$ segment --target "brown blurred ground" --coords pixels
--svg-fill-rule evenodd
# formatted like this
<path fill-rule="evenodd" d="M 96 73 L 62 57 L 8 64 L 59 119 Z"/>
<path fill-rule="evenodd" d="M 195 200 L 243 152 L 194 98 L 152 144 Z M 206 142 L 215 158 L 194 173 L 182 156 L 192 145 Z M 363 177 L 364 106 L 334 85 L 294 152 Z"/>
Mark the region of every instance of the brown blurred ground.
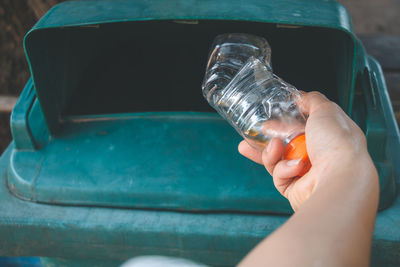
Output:
<path fill-rule="evenodd" d="M 356 33 L 359 34 L 371 34 L 375 33 L 384 34 L 391 34 L 400 35 L 400 0 L 339 0 L 348 10 L 352 17 Z"/>
<path fill-rule="evenodd" d="M 22 43 L 24 35 L 49 8 L 62 0 L 0 0 L 0 89 L 0 95 L 5 95 L 18 96 L 29 77 L 29 70 L 26 62 Z M 0 111 L 0 153 L 4 150 L 11 140 L 11 136 L 9 126 L 9 112 Z"/>
<path fill-rule="evenodd" d="M 34 24 L 49 8 L 62 0 L 0 0 L 0 95 L 13 95 L 17 96 L 21 91 L 29 76 L 28 67 L 25 60 L 22 44 L 23 36 Z M 352 16 L 356 33 L 364 35 L 381 35 L 400 36 L 400 0 L 342 0 L 341 3 L 348 9 Z M 8 124 L 8 120 L 9 114 L 2 112 L 0 115 L 0 152 L 4 149 L 11 140 Z M 391 72 L 385 74 L 387 79 L 399 82 L 400 77 Z M 400 85 L 396 83 L 390 92 L 397 92 Z M 400 55 L 400 47 L 398 52 Z"/>

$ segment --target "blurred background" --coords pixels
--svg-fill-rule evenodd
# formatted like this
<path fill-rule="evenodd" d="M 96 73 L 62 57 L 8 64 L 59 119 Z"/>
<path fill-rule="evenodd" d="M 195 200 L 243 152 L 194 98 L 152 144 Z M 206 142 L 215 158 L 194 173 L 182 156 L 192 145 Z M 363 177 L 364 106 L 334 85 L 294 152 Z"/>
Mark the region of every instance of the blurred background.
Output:
<path fill-rule="evenodd" d="M 46 11 L 62 0 L 0 0 L 0 104 L 0 153 L 4 150 L 11 140 L 9 125 L 10 113 L 17 98 L 29 77 L 29 70 L 26 62 L 22 45 L 23 38 L 26 33 Z M 400 117 L 400 0 L 342 0 L 341 2 L 349 11 L 352 17 L 356 33 L 364 43 L 369 54 L 377 58 L 383 68 L 398 122 Z"/>

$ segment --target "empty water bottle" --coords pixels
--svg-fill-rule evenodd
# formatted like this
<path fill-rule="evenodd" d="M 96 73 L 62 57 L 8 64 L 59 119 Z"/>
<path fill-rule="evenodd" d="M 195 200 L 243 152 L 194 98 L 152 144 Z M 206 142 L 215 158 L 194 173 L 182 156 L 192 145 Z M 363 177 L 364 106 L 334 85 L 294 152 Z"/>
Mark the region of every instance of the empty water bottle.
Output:
<path fill-rule="evenodd" d="M 263 38 L 245 34 L 225 34 L 217 37 L 212 47 L 202 87 L 203 94 L 211 106 L 237 130 L 251 146 L 258 150 L 262 151 L 271 139 L 277 137 L 281 139 L 286 145 L 284 158 L 289 159 L 302 159 L 306 165 L 301 175 L 308 171 L 310 166 L 305 143 L 305 130 L 306 116 L 299 110 L 298 103 L 302 94 L 294 87 L 273 74 L 270 62 L 271 50 L 267 41 Z"/>
<path fill-rule="evenodd" d="M 215 102 L 218 101 L 223 90 L 248 60 L 251 56 L 258 58 L 267 64 L 270 69 L 270 63 L 271 51 L 268 42 L 263 38 L 248 34 L 233 34 L 223 34 L 216 37 L 213 43 L 208 62 L 205 76 L 202 88 L 203 94 L 209 103 L 215 108 Z"/>

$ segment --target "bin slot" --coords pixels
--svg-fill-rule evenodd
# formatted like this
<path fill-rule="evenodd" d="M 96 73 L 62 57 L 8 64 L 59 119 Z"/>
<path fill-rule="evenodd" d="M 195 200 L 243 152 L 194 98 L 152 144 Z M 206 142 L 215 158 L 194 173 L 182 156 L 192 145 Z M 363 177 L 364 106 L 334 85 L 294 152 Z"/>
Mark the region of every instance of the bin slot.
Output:
<path fill-rule="evenodd" d="M 62 110 L 63 115 L 78 115 L 160 111 L 213 111 L 202 97 L 200 88 L 211 43 L 217 34 L 229 32 L 247 32 L 265 37 L 271 43 L 273 66 L 277 74 L 303 91 L 320 90 L 346 108 L 349 91 L 352 53 L 352 44 L 347 35 L 335 30 L 312 27 L 286 28 L 279 27 L 275 24 L 229 21 L 200 21 L 196 24 L 178 23 L 171 21 L 154 21 L 152 22 L 140 22 L 107 24 L 92 28 L 75 27 L 63 30 L 68 32 L 68 59 L 75 64 L 68 75 L 76 81 L 69 82 L 71 87 L 64 90 L 65 103 Z"/>
<path fill-rule="evenodd" d="M 34 77 L 40 101 L 52 129 L 58 128 L 52 123 L 62 122 L 64 116 L 159 111 L 192 111 L 211 112 L 212 110 L 201 95 L 201 85 L 211 43 L 218 34 L 233 32 L 249 33 L 265 37 L 271 43 L 274 72 L 300 89 L 306 91 L 319 90 L 346 109 L 351 98 L 351 75 L 353 67 L 354 47 L 353 41 L 348 34 L 340 30 L 307 26 L 301 27 L 284 27 L 275 23 L 217 20 L 195 20 L 196 23 L 178 23 L 173 20 L 155 20 L 98 24 L 93 27 L 80 27 L 76 26 L 48 29 L 31 33 L 27 41 L 30 47 L 41 47 L 42 54 L 32 53 L 30 57 L 35 69 Z"/>

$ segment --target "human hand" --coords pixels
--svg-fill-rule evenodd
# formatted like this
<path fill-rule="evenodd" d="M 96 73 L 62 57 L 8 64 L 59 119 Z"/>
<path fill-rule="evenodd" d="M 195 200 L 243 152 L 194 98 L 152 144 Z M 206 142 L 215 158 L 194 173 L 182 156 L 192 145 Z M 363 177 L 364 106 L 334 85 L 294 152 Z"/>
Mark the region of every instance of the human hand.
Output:
<path fill-rule="evenodd" d="M 312 165 L 311 169 L 301 177 L 299 176 L 305 164 L 300 160 L 283 160 L 284 146 L 283 142 L 277 138 L 272 139 L 264 151 L 260 152 L 251 147 L 247 142 L 243 141 L 239 144 L 239 152 L 246 157 L 256 162 L 265 166 L 267 170 L 273 177 L 273 181 L 275 186 L 280 193 L 288 199 L 293 209 L 296 211 L 324 181 L 324 177 L 330 176 L 326 173 L 347 169 L 351 170 L 356 164 L 367 165 L 374 169 L 372 161 L 368 153 L 366 143 L 366 138 L 361 130 L 343 111 L 338 105 L 330 101 L 320 93 L 316 92 L 304 93 L 299 105 L 304 112 L 309 115 L 305 129 L 307 152 Z"/>

